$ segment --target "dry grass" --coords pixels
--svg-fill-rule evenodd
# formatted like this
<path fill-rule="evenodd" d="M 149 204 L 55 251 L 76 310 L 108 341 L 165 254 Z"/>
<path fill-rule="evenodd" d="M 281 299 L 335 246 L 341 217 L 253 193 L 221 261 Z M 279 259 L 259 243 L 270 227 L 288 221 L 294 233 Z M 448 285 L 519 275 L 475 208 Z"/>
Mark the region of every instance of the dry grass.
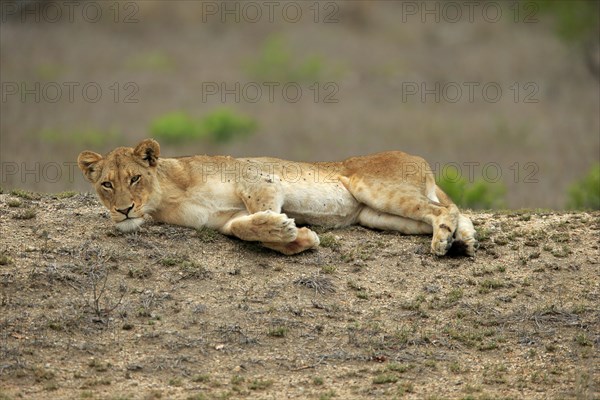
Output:
<path fill-rule="evenodd" d="M 147 225 L 135 235 L 117 234 L 92 195 L 42 196 L 27 206 L 36 208 L 35 219 L 13 219 L 22 209 L 8 205 L 14 195 L 0 195 L 0 396 L 7 399 L 84 398 L 261 398 L 265 397 L 352 398 L 598 398 L 597 376 L 599 325 L 596 312 L 599 300 L 598 247 L 599 213 L 529 213 L 525 221 L 520 213 L 472 214 L 477 228 L 486 235 L 476 259 L 431 256 L 426 250 L 430 238 L 377 232 L 357 227 L 335 231 L 336 245 L 289 258 L 221 235 L 165 225 Z M 568 244 L 569 252 L 556 254 L 554 248 Z M 527 242 L 539 239 L 535 248 Z"/>

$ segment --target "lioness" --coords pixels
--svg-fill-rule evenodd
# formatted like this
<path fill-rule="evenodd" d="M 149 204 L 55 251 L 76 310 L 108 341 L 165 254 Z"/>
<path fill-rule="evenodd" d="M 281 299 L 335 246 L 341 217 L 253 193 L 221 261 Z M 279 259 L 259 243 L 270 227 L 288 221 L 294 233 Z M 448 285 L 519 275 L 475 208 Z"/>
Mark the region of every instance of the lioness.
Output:
<path fill-rule="evenodd" d="M 475 230 L 469 218 L 459 213 L 458 208 L 436 184 L 429 166 L 422 158 L 396 151 L 386 152 L 329 163 L 300 163 L 271 158 L 234 158 L 222 156 L 195 156 L 176 158 L 159 158 L 160 148 L 156 140 L 146 139 L 133 148 L 120 147 L 104 156 L 87 150 L 78 155 L 78 164 L 86 179 L 93 184 L 101 201 L 108 209 L 118 229 L 125 232 L 137 230 L 147 214 L 159 221 L 196 228 L 209 227 L 244 240 L 261 242 L 265 247 L 290 255 L 319 246 L 319 239 L 316 233 L 305 227 L 297 228 L 297 224 L 303 224 L 339 227 L 357 224 L 372 228 L 397 231 L 407 234 L 433 234 L 431 249 L 435 255 L 443 256 L 457 242 L 467 255 L 473 256 L 476 248 Z"/>

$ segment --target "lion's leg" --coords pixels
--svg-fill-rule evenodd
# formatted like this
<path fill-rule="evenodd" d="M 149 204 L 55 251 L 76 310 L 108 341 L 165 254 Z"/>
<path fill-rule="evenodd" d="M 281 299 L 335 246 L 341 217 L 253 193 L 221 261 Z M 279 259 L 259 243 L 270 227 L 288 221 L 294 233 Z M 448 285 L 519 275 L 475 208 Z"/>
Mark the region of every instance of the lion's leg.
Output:
<path fill-rule="evenodd" d="M 431 247 L 435 255 L 445 255 L 452 245 L 454 233 L 457 229 L 459 212 L 457 207 L 453 204 L 444 205 L 428 198 L 419 187 L 409 184 L 400 184 L 391 189 L 384 188 L 377 182 L 372 182 L 357 177 L 350 179 L 343 177 L 339 179 L 354 196 L 359 201 L 376 210 L 390 214 L 423 222 L 432 226 L 433 236 Z"/>
<path fill-rule="evenodd" d="M 365 207 L 358 216 L 358 223 L 369 228 L 398 231 L 404 234 L 431 234 L 433 230 L 432 226 L 428 223 L 387 213 L 376 211 L 368 207 Z"/>
<path fill-rule="evenodd" d="M 417 192 L 411 194 L 402 192 L 397 193 L 388 201 L 383 203 L 379 209 L 384 212 L 402 217 L 424 222 L 432 227 L 433 235 L 431 246 L 433 253 L 440 256 L 445 255 L 452 245 L 454 234 L 457 228 L 459 212 L 457 207 L 453 204 L 444 206 L 439 203 L 433 202 L 423 195 Z"/>
<path fill-rule="evenodd" d="M 288 218 L 285 214 L 277 213 L 267 210 L 248 215 L 238 216 L 227 222 L 221 230 L 222 233 L 235 236 L 243 240 L 250 241 L 259 241 L 266 247 L 280 252 L 287 255 L 295 254 L 318 246 L 320 242 L 316 233 L 306 228 L 297 228 L 293 219 Z"/>
<path fill-rule="evenodd" d="M 459 212 L 457 207 L 453 204 L 446 206 L 433 202 L 426 197 L 418 194 L 410 195 L 399 194 L 391 204 L 387 212 L 407 218 L 409 218 L 424 222 L 432 226 L 433 236 L 431 246 L 433 253 L 439 256 L 445 255 L 452 245 L 454 234 L 457 228 Z"/>
<path fill-rule="evenodd" d="M 266 247 L 280 252 L 287 255 L 294 254 L 319 246 L 319 239 L 317 234 L 306 228 L 297 228 L 293 219 L 289 218 L 281 212 L 284 197 L 280 185 L 272 178 L 265 175 L 264 181 L 253 184 L 241 185 L 239 194 L 247 209 L 247 214 L 231 219 L 222 229 L 223 233 L 233 235 L 243 240 L 261 242 Z"/>

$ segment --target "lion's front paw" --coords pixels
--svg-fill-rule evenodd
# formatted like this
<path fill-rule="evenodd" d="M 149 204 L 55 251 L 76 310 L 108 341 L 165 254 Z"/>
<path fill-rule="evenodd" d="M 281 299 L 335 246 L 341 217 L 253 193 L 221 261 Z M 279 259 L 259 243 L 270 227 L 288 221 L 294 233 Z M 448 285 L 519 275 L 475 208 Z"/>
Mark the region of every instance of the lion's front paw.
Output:
<path fill-rule="evenodd" d="M 252 214 L 252 223 L 257 234 L 261 238 L 260 241 L 277 242 L 291 242 L 295 240 L 298 234 L 298 230 L 293 219 L 288 218 L 285 214 L 275 213 L 271 211 L 265 211 Z"/>
<path fill-rule="evenodd" d="M 122 221 L 116 223 L 116 228 L 120 231 L 126 233 L 134 232 L 138 230 L 139 230 L 140 226 L 143 224 L 144 220 L 143 218 L 129 218 Z"/>
<path fill-rule="evenodd" d="M 442 223 L 434 232 L 431 247 L 434 254 L 438 256 L 444 256 L 452 246 L 453 240 L 453 232 L 450 228 L 443 224 Z"/>

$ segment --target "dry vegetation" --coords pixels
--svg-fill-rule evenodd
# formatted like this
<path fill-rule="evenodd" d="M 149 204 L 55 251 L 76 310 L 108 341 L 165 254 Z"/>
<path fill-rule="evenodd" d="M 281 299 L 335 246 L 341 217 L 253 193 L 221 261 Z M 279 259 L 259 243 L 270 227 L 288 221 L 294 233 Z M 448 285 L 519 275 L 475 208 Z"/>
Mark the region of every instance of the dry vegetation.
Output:
<path fill-rule="evenodd" d="M 273 398 L 350 399 L 357 398 L 472 399 L 523 398 L 598 399 L 600 327 L 598 308 L 600 302 L 599 253 L 600 213 L 503 212 L 471 214 L 482 239 L 476 259 L 457 257 L 436 258 L 429 253 L 428 238 L 354 228 L 321 233 L 323 248 L 290 258 L 207 231 L 198 231 L 166 225 L 147 224 L 140 233 L 125 235 L 115 232 L 105 212 L 91 194 L 34 195 L 23 191 L 0 195 L 0 399 L 200 399 Z"/>

